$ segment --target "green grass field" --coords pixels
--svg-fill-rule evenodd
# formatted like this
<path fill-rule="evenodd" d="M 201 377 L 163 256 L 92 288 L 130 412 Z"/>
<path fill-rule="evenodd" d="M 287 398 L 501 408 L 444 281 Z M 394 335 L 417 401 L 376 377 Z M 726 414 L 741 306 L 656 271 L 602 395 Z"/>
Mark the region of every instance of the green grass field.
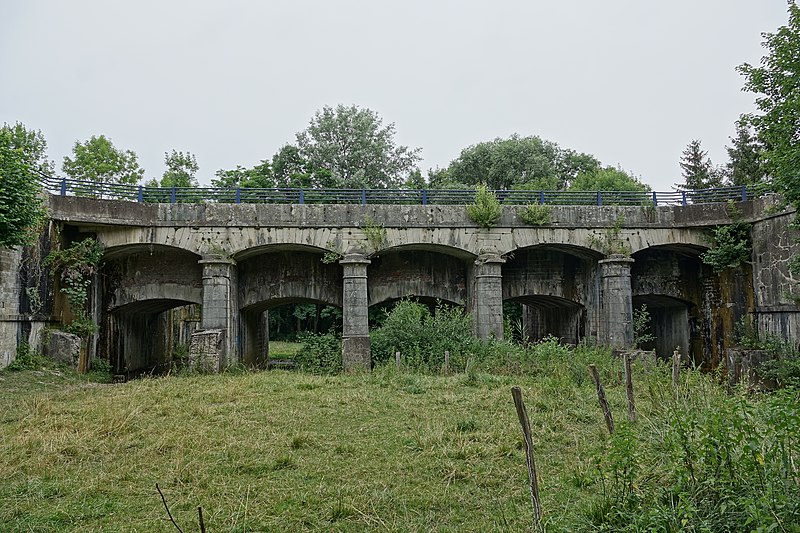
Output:
<path fill-rule="evenodd" d="M 598 498 L 615 483 L 595 466 L 612 448 L 588 373 L 583 375 L 586 359 L 576 358 L 521 377 L 475 373 L 435 376 L 399 372 L 390 366 L 365 374 L 318 376 L 281 371 L 142 379 L 122 384 L 98 384 L 64 370 L 0 372 L 0 531 L 174 531 L 155 487 L 158 482 L 178 523 L 186 531 L 198 531 L 197 506 L 202 506 L 208 531 L 524 531 L 531 528 L 532 518 L 521 434 L 510 392 L 511 385 L 521 385 L 531 419 L 547 531 L 593 531 Z M 640 446 L 653 447 L 664 440 L 664 419 L 670 396 L 668 372 L 663 367 L 637 368 Z M 711 379 L 693 374 L 685 379 L 683 409 L 715 409 L 727 396 Z M 624 390 L 616 363 L 607 357 L 600 364 L 611 406 L 618 418 L 625 412 Z M 666 480 L 665 467 L 643 456 L 635 482 L 657 487 Z"/>

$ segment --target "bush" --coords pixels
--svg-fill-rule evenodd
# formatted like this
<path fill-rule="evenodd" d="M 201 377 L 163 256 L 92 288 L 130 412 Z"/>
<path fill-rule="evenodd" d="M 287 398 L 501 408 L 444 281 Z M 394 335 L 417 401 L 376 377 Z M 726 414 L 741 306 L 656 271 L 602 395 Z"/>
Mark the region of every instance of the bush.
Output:
<path fill-rule="evenodd" d="M 428 307 L 413 300 L 401 300 L 388 312 L 382 325 L 374 330 L 371 335 L 373 360 L 377 363 L 393 360 L 395 352 L 399 351 L 405 364 L 414 368 L 433 370 L 440 369 L 444 361 L 444 350 L 450 351 L 450 364 L 454 367 L 465 365 L 467 353 L 474 342 L 471 332 L 471 318 L 461 308 L 438 305 L 433 315 Z"/>
<path fill-rule="evenodd" d="M 308 372 L 323 374 L 334 374 L 342 371 L 342 346 L 341 339 L 331 333 L 323 334 L 304 333 L 300 335 L 298 340 L 302 343 L 301 349 L 295 354 L 294 359 L 299 369 Z"/>
<path fill-rule="evenodd" d="M 475 199 L 474 203 L 466 207 L 469 218 L 481 226 L 488 229 L 494 226 L 501 216 L 501 208 L 500 203 L 494 192 L 488 190 L 487 186 L 482 184 L 476 187 Z"/>
<path fill-rule="evenodd" d="M 19 343 L 14 361 L 8 366 L 8 370 L 33 370 L 41 367 L 48 361 L 45 357 L 30 347 L 30 345 L 26 342 Z"/>
<path fill-rule="evenodd" d="M 527 224 L 537 226 L 545 225 L 551 223 L 552 212 L 552 208 L 550 205 L 542 204 L 528 204 L 525 208 L 520 210 L 518 214 L 521 220 Z"/>

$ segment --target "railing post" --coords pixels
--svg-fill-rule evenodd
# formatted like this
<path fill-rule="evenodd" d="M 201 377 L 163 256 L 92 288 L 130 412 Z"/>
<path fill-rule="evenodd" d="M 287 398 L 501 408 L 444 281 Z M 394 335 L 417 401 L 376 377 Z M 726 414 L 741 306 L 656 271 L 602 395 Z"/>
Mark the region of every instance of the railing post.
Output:
<path fill-rule="evenodd" d="M 422 192 L 422 205 L 427 205 L 428 203 L 428 191 L 425 189 L 423 189 Z"/>
<path fill-rule="evenodd" d="M 137 196 L 137 200 L 139 203 L 143 203 L 143 188 L 140 184 L 140 186 L 138 186 Z"/>
<path fill-rule="evenodd" d="M 656 191 L 653 191 L 652 196 L 653 204 L 654 206 L 658 206 L 658 202 L 657 193 Z"/>
<path fill-rule="evenodd" d="M 62 178 L 60 186 L 60 195 L 62 196 L 66 196 L 66 178 Z"/>
<path fill-rule="evenodd" d="M 539 202 L 540 204 L 544 204 L 545 202 L 545 195 L 544 191 L 539 191 Z"/>
<path fill-rule="evenodd" d="M 601 191 L 597 191 L 596 196 L 596 204 L 597 206 L 601 206 L 602 204 L 602 200 Z"/>
<path fill-rule="evenodd" d="M 684 191 L 681 191 L 682 195 L 682 205 L 685 206 L 687 205 L 687 197 L 685 189 Z"/>
<path fill-rule="evenodd" d="M 366 189 L 362 189 L 361 192 L 361 201 L 362 205 L 366 205 L 367 203 Z"/>
<path fill-rule="evenodd" d="M 176 188 L 177 187 L 173 186 L 171 192 L 171 203 L 176 203 L 177 199 L 177 193 Z"/>
<path fill-rule="evenodd" d="M 241 202 L 241 191 L 240 187 L 238 187 L 236 188 L 235 197 L 235 202 L 236 204 L 240 204 Z"/>
<path fill-rule="evenodd" d="M 747 201 L 747 192 L 746 185 L 742 185 L 741 188 L 741 201 L 743 202 Z"/>
<path fill-rule="evenodd" d="M 299 204 L 304 204 L 304 189 L 300 188 L 299 191 Z"/>

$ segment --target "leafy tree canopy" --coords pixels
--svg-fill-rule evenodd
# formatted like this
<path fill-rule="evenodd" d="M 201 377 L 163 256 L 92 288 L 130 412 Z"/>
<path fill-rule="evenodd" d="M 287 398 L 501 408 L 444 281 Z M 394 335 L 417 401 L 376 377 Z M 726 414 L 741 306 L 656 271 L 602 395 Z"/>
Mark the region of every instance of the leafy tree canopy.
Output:
<path fill-rule="evenodd" d="M 296 143 L 299 168 L 290 168 L 289 176 L 308 174 L 320 181 L 325 180 L 316 176 L 320 170 L 329 171 L 331 180 L 335 186 L 345 188 L 387 188 L 400 186 L 413 170 L 420 159 L 420 149 L 395 145 L 395 124 L 384 125 L 377 113 L 365 108 L 339 105 L 335 108 L 327 106 L 315 113 L 307 128 L 296 135 Z M 279 164 L 273 160 L 277 175 Z"/>
<path fill-rule="evenodd" d="M 306 158 L 298 147 L 287 143 L 274 156 L 272 162 L 273 173 L 276 185 L 280 187 L 315 188 L 328 188 L 343 187 L 344 185 L 334 177 L 330 168 L 316 167 Z"/>
<path fill-rule="evenodd" d="M 507 139 L 498 138 L 492 141 L 479 143 L 462 150 L 461 154 L 445 170 L 438 170 L 430 175 L 431 185 L 435 187 L 450 187 L 454 184 L 465 184 L 471 186 L 484 183 L 491 189 L 505 189 L 516 188 L 550 190 L 560 190 L 568 187 L 579 173 L 600 169 L 600 163 L 594 156 L 559 147 L 555 142 L 543 140 L 537 136 L 521 137 L 516 134 Z"/>
<path fill-rule="evenodd" d="M 218 170 L 215 174 L 216 178 L 211 180 L 212 187 L 229 188 L 270 188 L 275 186 L 274 178 L 270 162 L 262 159 L 261 163 L 249 168 L 238 166 L 234 169 L 230 170 Z"/>
<path fill-rule="evenodd" d="M 76 142 L 73 148 L 73 158 L 66 156 L 63 161 L 62 170 L 73 179 L 95 182 L 108 183 L 133 184 L 139 181 L 144 176 L 144 170 L 140 168 L 136 154 L 129 150 L 119 150 L 112 144 L 111 140 L 102 135 L 94 136 L 82 143 Z"/>
<path fill-rule="evenodd" d="M 165 153 L 165 159 L 166 169 L 162 177 L 161 182 L 161 187 L 198 187 L 198 182 L 196 177 L 199 167 L 195 155 L 189 152 L 180 152 L 173 150 L 169 153 Z"/>
<path fill-rule="evenodd" d="M 48 162 L 45 155 L 46 143 L 40 132 L 27 131 L 20 123 L 12 127 L 5 125 L 0 129 L 0 247 L 12 247 L 28 244 L 35 235 L 35 230 L 47 214 L 40 194 L 41 190 L 35 171 L 44 171 Z"/>
<path fill-rule="evenodd" d="M 53 162 L 48 159 L 46 152 L 47 148 L 47 144 L 41 131 L 35 130 L 29 130 L 22 124 L 18 122 L 12 126 L 5 122 L 0 130 L 4 136 L 4 141 L 10 147 L 21 150 L 26 163 L 29 165 L 30 169 L 41 174 L 52 175 L 55 170 L 55 166 Z"/>
<path fill-rule="evenodd" d="M 610 167 L 601 168 L 582 172 L 573 180 L 569 190 L 580 191 L 622 191 L 643 192 L 651 190 L 649 186 L 641 182 L 636 178 L 620 168 Z"/>
<path fill-rule="evenodd" d="M 771 177 L 776 188 L 790 202 L 796 206 L 800 206 L 800 133 L 800 9 L 794 1 L 790 1 L 788 7 L 788 24 L 779 28 L 775 33 L 765 33 L 763 45 L 768 52 L 761 60 L 761 66 L 754 66 L 746 63 L 737 68 L 745 78 L 744 89 L 757 94 L 756 105 L 759 112 L 742 117 L 754 127 L 758 138 L 764 149 L 762 157 L 767 174 Z"/>

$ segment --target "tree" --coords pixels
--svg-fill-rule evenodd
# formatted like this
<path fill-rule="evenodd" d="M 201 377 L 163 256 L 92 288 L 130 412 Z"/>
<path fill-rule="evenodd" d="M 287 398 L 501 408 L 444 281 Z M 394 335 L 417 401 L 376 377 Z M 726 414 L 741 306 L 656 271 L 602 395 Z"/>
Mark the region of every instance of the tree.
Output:
<path fill-rule="evenodd" d="M 46 215 L 37 173 L 43 170 L 43 164 L 48 162 L 45 155 L 46 143 L 40 132 L 27 131 L 20 123 L 12 127 L 4 125 L 0 130 L 0 247 L 13 247 L 28 244 L 35 234 L 35 230 L 44 219 Z"/>
<path fill-rule="evenodd" d="M 557 144 L 534 136 L 524 138 L 515 134 L 507 139 L 498 139 L 473 145 L 463 150 L 458 157 L 444 171 L 438 170 L 436 174 L 431 176 L 431 184 L 435 187 L 447 187 L 451 184 L 465 184 L 471 186 L 484 183 L 491 189 L 503 189 L 518 188 L 548 190 L 560 190 L 566 188 L 579 173 L 599 169 L 600 165 L 599 161 L 591 155 L 560 148 Z"/>
<path fill-rule="evenodd" d="M 296 145 L 286 144 L 273 156 L 272 165 L 273 173 L 276 185 L 282 187 L 311 188 L 333 188 L 342 185 L 334 179 L 332 171 L 328 168 L 314 168 Z"/>
<path fill-rule="evenodd" d="M 222 188 L 271 188 L 276 186 L 271 166 L 269 160 L 262 160 L 260 164 L 256 165 L 251 168 L 247 168 L 237 165 L 236 169 L 228 170 L 219 170 L 215 173 L 216 179 L 211 180 L 212 186 Z"/>
<path fill-rule="evenodd" d="M 569 190 L 580 191 L 620 191 L 643 192 L 649 191 L 650 187 L 637 179 L 620 168 L 608 167 L 582 172 L 573 181 Z"/>
<path fill-rule="evenodd" d="M 13 148 L 21 150 L 24 158 L 30 169 L 34 172 L 47 175 L 52 175 L 55 170 L 55 166 L 53 162 L 48 159 L 46 152 L 47 148 L 47 144 L 41 131 L 35 130 L 29 130 L 22 124 L 18 122 L 12 126 L 6 123 L 0 129 L 0 133 L 5 136 L 4 142 Z"/>
<path fill-rule="evenodd" d="M 173 150 L 171 153 L 165 153 L 165 161 L 166 169 L 163 175 L 160 183 L 162 187 L 197 187 L 198 183 L 196 177 L 199 167 L 195 156 L 189 152 L 184 153 Z"/>
<path fill-rule="evenodd" d="M 71 179 L 93 182 L 116 184 L 134 184 L 143 178 L 144 170 L 139 167 L 137 155 L 129 150 L 119 150 L 112 144 L 111 140 L 102 135 L 93 137 L 83 143 L 76 142 L 73 148 L 73 158 L 66 156 L 63 161 L 62 169 Z"/>
<path fill-rule="evenodd" d="M 729 158 L 726 168 L 726 177 L 729 184 L 736 186 L 750 186 L 763 183 L 766 178 L 760 157 L 761 156 L 763 148 L 745 120 L 739 120 L 736 124 L 736 136 L 731 138 L 732 146 L 726 148 Z"/>
<path fill-rule="evenodd" d="M 346 188 L 386 188 L 399 186 L 414 169 L 420 159 L 419 148 L 412 149 L 405 146 L 396 146 L 394 138 L 395 128 L 394 123 L 384 126 L 381 118 L 372 110 L 351 106 L 338 105 L 335 109 L 327 106 L 316 112 L 306 129 L 296 135 L 297 153 L 305 164 L 304 169 L 313 176 L 316 169 L 329 170 L 335 186 Z"/>
<path fill-rule="evenodd" d="M 763 146 L 762 159 L 766 173 L 770 176 L 776 189 L 793 205 L 800 208 L 800 130 L 800 7 L 792 0 L 788 6 L 788 24 L 779 28 L 775 33 L 764 33 L 763 45 L 768 53 L 761 60 L 761 66 L 757 67 L 746 63 L 736 69 L 745 77 L 744 90 L 758 94 L 755 103 L 759 112 L 743 116 L 744 120 L 755 128 L 757 138 Z"/>
<path fill-rule="evenodd" d="M 692 140 L 682 154 L 680 162 L 684 183 L 680 187 L 687 189 L 696 190 L 707 189 L 722 186 L 722 181 L 720 174 L 714 167 L 711 161 L 707 156 L 707 152 L 702 150 L 701 143 L 699 140 Z"/>

